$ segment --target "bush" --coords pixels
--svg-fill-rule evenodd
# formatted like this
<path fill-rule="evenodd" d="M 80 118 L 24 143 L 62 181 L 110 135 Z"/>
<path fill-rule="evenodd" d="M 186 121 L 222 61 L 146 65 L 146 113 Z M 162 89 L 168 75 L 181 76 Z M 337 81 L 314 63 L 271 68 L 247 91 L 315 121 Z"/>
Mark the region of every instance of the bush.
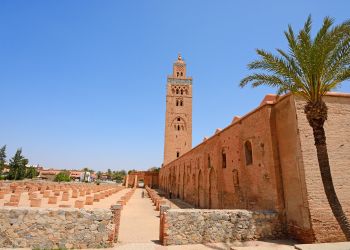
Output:
<path fill-rule="evenodd" d="M 69 172 L 65 171 L 61 171 L 63 172 L 58 173 L 55 177 L 54 181 L 59 182 L 70 182 L 71 180 L 69 174 L 70 176 Z"/>

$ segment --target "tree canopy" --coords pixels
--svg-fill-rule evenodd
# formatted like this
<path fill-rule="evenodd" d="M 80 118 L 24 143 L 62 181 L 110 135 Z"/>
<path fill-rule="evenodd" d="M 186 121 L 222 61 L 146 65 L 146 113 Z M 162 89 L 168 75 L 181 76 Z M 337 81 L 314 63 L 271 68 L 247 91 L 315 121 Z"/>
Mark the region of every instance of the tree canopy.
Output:
<path fill-rule="evenodd" d="M 8 179 L 13 180 L 21 180 L 25 178 L 26 170 L 26 165 L 28 164 L 28 160 L 24 157 L 22 155 L 22 149 L 18 149 L 13 157 L 10 161 L 9 167 L 10 169 L 8 176 Z"/>
<path fill-rule="evenodd" d="M 5 165 L 6 159 L 6 145 L 4 145 L 4 146 L 0 148 L 0 176 L 2 173 Z"/>
<path fill-rule="evenodd" d="M 69 171 L 62 171 L 56 175 L 54 179 L 54 181 L 59 182 L 67 182 L 71 181 L 70 175 Z"/>
<path fill-rule="evenodd" d="M 311 31 L 312 21 L 310 15 L 300 31 L 296 36 L 290 24 L 285 32 L 285 36 L 288 42 L 289 50 L 285 51 L 277 48 L 277 55 L 266 51 L 262 49 L 257 49 L 256 51 L 260 58 L 247 65 L 250 70 L 262 70 L 249 75 L 241 80 L 240 84 L 241 88 L 249 83 L 254 87 L 262 85 L 266 85 L 278 88 L 278 95 L 289 91 L 295 94 L 303 97 L 306 101 L 314 103 L 319 101 L 325 93 L 333 89 L 338 86 L 343 82 L 350 79 L 350 21 L 346 21 L 336 26 L 332 26 L 334 23 L 334 19 L 327 17 L 323 20 L 323 25 L 314 38 L 311 37 Z"/>

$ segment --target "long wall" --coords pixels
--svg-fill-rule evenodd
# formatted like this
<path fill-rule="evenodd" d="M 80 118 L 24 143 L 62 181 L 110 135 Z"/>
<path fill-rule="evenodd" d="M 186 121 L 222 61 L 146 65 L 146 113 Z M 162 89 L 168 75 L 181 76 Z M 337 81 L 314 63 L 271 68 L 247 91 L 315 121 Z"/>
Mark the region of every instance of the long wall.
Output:
<path fill-rule="evenodd" d="M 233 121 L 232 125 L 219 132 L 176 160 L 163 167 L 160 172 L 160 185 L 167 193 L 184 200 L 199 208 L 240 208 L 258 210 L 266 209 L 280 211 L 283 207 L 283 195 L 278 191 L 281 187 L 281 179 L 276 167 L 278 157 L 273 146 L 273 136 L 271 132 L 274 125 L 271 115 L 272 105 L 266 104 L 253 111 L 243 118 Z M 252 160 L 246 159 L 245 150 L 249 150 L 249 143 L 252 153 Z"/>
<path fill-rule="evenodd" d="M 142 181 L 146 187 L 147 186 L 153 188 L 158 188 L 159 186 L 159 173 L 156 171 L 138 171 L 130 173 L 126 176 L 125 175 L 124 184 L 125 186 L 130 187 L 134 187 L 138 186 L 138 182 Z"/>
<path fill-rule="evenodd" d="M 342 241 L 344 237 L 332 214 L 323 190 L 313 139 L 312 131 L 307 122 L 303 109 L 304 101 L 289 95 L 278 98 L 268 95 L 259 107 L 241 118 L 236 118 L 231 125 L 211 137 L 176 160 L 162 167 L 160 174 L 160 187 L 170 196 L 180 198 L 199 208 L 212 208 L 229 209 L 270 210 L 278 212 L 281 221 L 287 228 L 291 236 L 303 242 L 313 242 Z M 325 98 L 329 111 L 329 117 L 325 125 L 330 160 L 335 187 L 344 209 L 349 214 L 350 204 L 350 169 L 350 94 L 330 94 Z"/>

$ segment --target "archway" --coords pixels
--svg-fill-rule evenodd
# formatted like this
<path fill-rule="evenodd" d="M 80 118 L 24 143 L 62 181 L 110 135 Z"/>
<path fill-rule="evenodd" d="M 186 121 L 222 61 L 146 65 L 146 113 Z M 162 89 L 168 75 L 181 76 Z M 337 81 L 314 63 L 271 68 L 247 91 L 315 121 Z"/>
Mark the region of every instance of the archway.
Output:
<path fill-rule="evenodd" d="M 217 178 L 215 170 L 213 168 L 210 170 L 209 179 L 209 208 L 218 208 L 219 206 L 218 192 L 217 183 Z"/>
<path fill-rule="evenodd" d="M 204 208 L 205 204 L 204 198 L 205 200 L 204 183 L 202 171 L 199 171 L 198 180 L 198 207 L 200 208 Z"/>
<path fill-rule="evenodd" d="M 144 179 L 138 179 L 137 187 L 142 188 L 145 186 L 144 181 Z"/>
<path fill-rule="evenodd" d="M 183 171 L 184 169 L 182 176 L 182 199 L 185 200 L 185 181 L 186 183 L 185 178 L 186 173 L 185 169 L 186 171 L 185 166 L 184 164 L 184 168 Z"/>
<path fill-rule="evenodd" d="M 181 182 L 181 177 L 180 168 L 178 168 L 178 177 L 176 181 L 177 189 L 177 195 L 176 193 L 178 200 L 180 197 L 180 189 L 181 185 L 180 180 Z"/>

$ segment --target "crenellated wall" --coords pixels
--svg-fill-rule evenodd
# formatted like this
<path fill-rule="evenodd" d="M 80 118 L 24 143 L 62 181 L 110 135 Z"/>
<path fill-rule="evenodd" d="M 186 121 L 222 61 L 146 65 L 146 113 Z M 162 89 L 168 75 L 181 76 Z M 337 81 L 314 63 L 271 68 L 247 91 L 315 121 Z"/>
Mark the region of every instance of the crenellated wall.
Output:
<path fill-rule="evenodd" d="M 258 108 L 214 135 L 178 159 L 164 166 L 160 172 L 160 185 L 167 193 L 184 200 L 199 208 L 240 208 L 257 210 L 266 209 L 279 211 L 283 206 L 282 194 L 277 191 L 281 188 L 279 176 L 276 172 L 276 165 L 277 157 L 273 145 L 271 128 L 274 124 L 272 117 L 272 105 L 267 104 Z M 252 163 L 246 163 L 244 143 L 250 143 L 252 150 Z"/>
<path fill-rule="evenodd" d="M 166 192 L 168 196 L 177 197 L 199 208 L 239 209 L 258 210 L 270 210 L 278 212 L 280 221 L 287 227 L 290 236 L 304 242 L 316 242 L 341 241 L 345 239 L 331 211 L 324 192 L 320 175 L 312 131 L 307 122 L 303 109 L 304 101 L 291 95 L 286 95 L 278 98 L 272 95 L 267 95 L 259 107 L 241 118 L 235 117 L 231 125 L 222 130 L 217 130 L 214 135 L 177 159 L 162 167 L 159 175 L 160 187 Z M 330 162 L 335 187 L 343 208 L 350 218 L 350 166 L 350 94 L 329 93 L 324 99 L 328 107 L 329 115 L 325 125 Z"/>

